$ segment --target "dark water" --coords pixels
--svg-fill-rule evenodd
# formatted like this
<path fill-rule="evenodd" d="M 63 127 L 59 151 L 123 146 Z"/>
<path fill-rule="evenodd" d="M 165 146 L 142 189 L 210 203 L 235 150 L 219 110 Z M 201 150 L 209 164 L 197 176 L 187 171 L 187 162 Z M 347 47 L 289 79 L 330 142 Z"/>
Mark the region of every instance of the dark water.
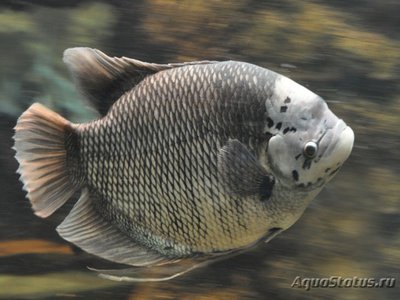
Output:
<path fill-rule="evenodd" d="M 0 2 L 0 198 L 0 298 L 99 299 L 313 299 L 400 299 L 399 282 L 395 288 L 314 288 L 309 291 L 290 286 L 296 277 L 394 277 L 400 281 L 400 50 L 400 2 L 388 0 L 379 1 L 365 0 L 337 1 L 330 5 L 322 1 L 164 1 L 160 0 L 126 1 L 21 1 Z M 75 46 L 96 47 L 111 55 L 131 57 L 152 62 L 173 62 L 206 59 L 224 60 L 229 59 L 241 60 L 267 67 L 292 78 L 325 98 L 333 111 L 352 127 L 356 135 L 354 151 L 341 171 L 312 204 L 301 219 L 290 229 L 269 243 L 240 256 L 210 266 L 169 282 L 157 283 L 123 284 L 97 278 L 86 266 L 102 267 L 108 264 L 80 251 L 59 238 L 54 230 L 69 208 L 46 220 L 34 217 L 15 173 L 17 167 L 11 148 L 12 129 L 19 114 L 35 101 L 40 101 L 74 121 L 90 120 L 95 114 L 77 94 L 61 60 L 63 50 Z"/>

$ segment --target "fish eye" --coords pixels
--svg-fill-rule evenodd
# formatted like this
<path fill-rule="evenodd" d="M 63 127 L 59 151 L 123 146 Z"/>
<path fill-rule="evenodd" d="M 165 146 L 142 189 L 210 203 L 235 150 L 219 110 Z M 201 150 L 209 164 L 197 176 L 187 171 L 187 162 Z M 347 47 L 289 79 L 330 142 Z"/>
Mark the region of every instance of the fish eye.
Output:
<path fill-rule="evenodd" d="M 305 144 L 303 151 L 304 156 L 307 158 L 311 159 L 315 157 L 317 153 L 318 149 L 318 147 L 317 143 L 310 141 Z"/>

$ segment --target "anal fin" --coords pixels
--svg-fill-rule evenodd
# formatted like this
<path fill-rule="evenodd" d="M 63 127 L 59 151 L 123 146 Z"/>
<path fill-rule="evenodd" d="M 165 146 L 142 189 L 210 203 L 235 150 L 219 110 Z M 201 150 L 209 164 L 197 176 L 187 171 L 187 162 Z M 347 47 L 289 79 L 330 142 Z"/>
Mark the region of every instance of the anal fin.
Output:
<path fill-rule="evenodd" d="M 93 200 L 88 189 L 84 188 L 80 198 L 64 221 L 56 228 L 61 237 L 83 249 L 85 251 L 111 261 L 136 266 L 148 266 L 156 264 L 160 264 L 164 261 L 169 260 L 158 253 L 135 243 L 129 236 L 122 232 L 119 228 L 102 218 L 97 212 L 93 205 Z"/>

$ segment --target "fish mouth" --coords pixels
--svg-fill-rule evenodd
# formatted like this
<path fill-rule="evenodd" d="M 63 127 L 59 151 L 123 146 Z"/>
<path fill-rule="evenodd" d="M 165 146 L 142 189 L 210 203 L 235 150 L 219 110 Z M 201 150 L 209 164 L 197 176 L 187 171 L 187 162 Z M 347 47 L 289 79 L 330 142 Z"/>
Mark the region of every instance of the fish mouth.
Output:
<path fill-rule="evenodd" d="M 320 137 L 315 141 L 320 147 L 320 155 L 316 162 L 319 161 L 319 157 L 331 158 L 336 161 L 340 161 L 342 163 L 347 159 L 350 154 L 353 147 L 354 139 L 354 132 L 343 120 L 339 119 L 332 127 L 327 127 Z"/>
<path fill-rule="evenodd" d="M 335 156 L 342 162 L 344 162 L 349 156 L 352 150 L 354 142 L 354 138 L 355 138 L 353 130 L 348 126 L 346 124 L 343 120 L 339 120 L 338 124 L 337 124 L 333 130 L 334 130 L 338 137 L 338 141 L 334 148 Z"/>
<path fill-rule="evenodd" d="M 318 143 L 323 147 L 321 155 L 327 158 L 327 157 L 334 156 L 334 160 L 337 160 L 343 162 L 347 159 L 350 154 L 353 147 L 354 139 L 354 132 L 343 120 L 339 119 L 333 127 L 325 129 L 326 130 L 318 141 Z"/>

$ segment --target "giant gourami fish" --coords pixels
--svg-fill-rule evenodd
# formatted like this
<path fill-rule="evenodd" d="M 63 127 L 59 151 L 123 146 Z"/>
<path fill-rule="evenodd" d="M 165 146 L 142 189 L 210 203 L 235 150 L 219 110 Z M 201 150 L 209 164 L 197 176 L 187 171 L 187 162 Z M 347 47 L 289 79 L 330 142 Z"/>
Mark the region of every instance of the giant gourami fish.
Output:
<path fill-rule="evenodd" d="M 59 235 L 87 252 L 118 263 L 134 266 L 123 270 L 100 270 L 104 277 L 119 280 L 164 280 L 176 277 L 203 264 L 241 252 L 261 242 L 269 240 L 295 223 L 312 200 L 336 173 L 351 153 L 354 137 L 352 129 L 331 112 L 322 98 L 286 77 L 269 70 L 248 63 L 233 61 L 205 61 L 169 64 L 147 63 L 125 57 L 111 58 L 98 50 L 87 48 L 74 48 L 65 50 L 64 59 L 79 89 L 88 100 L 100 107 L 101 118 L 85 124 L 74 124 L 36 102 L 21 115 L 15 128 L 14 146 L 20 166 L 18 170 L 35 214 L 43 218 L 49 216 L 79 191 L 80 197 L 70 213 L 57 228 Z M 156 276 L 145 278 L 139 267 L 153 267 Z"/>

